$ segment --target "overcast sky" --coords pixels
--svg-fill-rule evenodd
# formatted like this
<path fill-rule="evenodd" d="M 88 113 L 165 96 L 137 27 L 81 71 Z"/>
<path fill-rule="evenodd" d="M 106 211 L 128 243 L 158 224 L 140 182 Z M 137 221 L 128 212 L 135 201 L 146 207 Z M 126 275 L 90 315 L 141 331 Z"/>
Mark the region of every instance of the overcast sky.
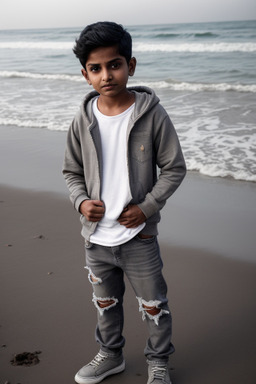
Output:
<path fill-rule="evenodd" d="M 170 23 L 245 20 L 256 19 L 256 0 L 0 0 L 0 29 L 68 27 L 82 27 L 92 22 L 105 20 L 114 21 L 126 25 Z"/>

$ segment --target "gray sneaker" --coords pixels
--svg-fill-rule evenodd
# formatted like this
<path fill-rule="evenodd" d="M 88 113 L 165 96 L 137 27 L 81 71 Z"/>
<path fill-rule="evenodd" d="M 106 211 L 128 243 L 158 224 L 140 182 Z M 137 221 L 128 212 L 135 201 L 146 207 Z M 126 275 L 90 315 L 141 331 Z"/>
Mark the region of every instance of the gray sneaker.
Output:
<path fill-rule="evenodd" d="M 114 355 L 104 352 L 100 350 L 100 351 L 89 364 L 86 365 L 79 370 L 75 377 L 75 381 L 79 384 L 92 384 L 100 382 L 108 376 L 122 372 L 125 368 L 125 363 L 122 353 L 120 356 Z"/>
<path fill-rule="evenodd" d="M 166 363 L 161 363 L 153 361 L 147 361 L 148 365 L 148 380 L 147 384 L 171 384 L 171 380 L 170 380 L 168 368 Z"/>

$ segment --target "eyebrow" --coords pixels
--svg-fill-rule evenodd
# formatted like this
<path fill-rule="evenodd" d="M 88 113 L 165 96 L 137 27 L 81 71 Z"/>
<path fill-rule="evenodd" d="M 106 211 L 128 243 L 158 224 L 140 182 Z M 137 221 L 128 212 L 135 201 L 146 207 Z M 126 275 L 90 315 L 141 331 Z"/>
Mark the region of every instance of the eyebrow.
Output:
<path fill-rule="evenodd" d="M 114 59 L 113 59 L 106 63 L 107 64 L 111 64 L 117 61 L 121 61 L 123 60 L 119 57 L 118 57 Z M 97 66 L 101 64 L 98 63 L 88 63 L 87 66 Z"/>

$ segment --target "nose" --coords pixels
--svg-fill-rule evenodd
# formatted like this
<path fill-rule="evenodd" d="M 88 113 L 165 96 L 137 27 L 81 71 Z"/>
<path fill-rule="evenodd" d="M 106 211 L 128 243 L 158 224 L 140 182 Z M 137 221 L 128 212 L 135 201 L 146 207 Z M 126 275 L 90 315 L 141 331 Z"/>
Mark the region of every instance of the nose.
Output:
<path fill-rule="evenodd" d="M 104 68 L 102 74 L 102 80 L 108 82 L 106 81 L 110 81 L 112 78 L 112 74 L 110 69 L 106 68 Z"/>

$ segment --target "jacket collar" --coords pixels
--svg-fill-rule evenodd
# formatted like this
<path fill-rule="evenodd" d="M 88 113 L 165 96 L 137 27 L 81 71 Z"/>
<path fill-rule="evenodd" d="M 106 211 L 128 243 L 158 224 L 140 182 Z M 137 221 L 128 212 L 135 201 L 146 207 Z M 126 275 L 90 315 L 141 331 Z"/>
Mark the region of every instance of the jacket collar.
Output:
<path fill-rule="evenodd" d="M 128 90 L 135 93 L 135 107 L 131 118 L 133 123 L 139 119 L 143 114 L 153 108 L 157 104 L 159 103 L 159 99 L 153 90 L 147 87 L 141 86 L 136 86 L 132 87 L 128 87 Z M 92 128 L 93 123 L 95 119 L 93 113 L 92 104 L 94 99 L 99 96 L 99 92 L 93 91 L 86 95 L 81 107 L 82 110 L 82 114 L 87 121 L 87 125 L 88 129 Z"/>

